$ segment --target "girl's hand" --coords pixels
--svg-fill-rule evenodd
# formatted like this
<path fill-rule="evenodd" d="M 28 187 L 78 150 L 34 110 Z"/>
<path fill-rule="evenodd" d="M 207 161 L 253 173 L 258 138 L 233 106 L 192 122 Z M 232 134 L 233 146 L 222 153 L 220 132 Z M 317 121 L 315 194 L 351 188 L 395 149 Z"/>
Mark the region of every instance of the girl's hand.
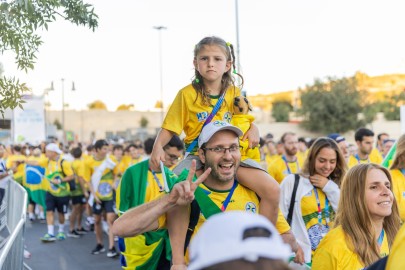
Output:
<path fill-rule="evenodd" d="M 249 148 L 252 149 L 259 145 L 260 139 L 260 135 L 257 126 L 252 123 L 251 124 L 249 130 L 245 133 L 242 139 L 242 141 L 245 141 L 247 139 L 249 144 Z"/>
<path fill-rule="evenodd" d="M 309 177 L 309 179 L 312 185 L 321 189 L 326 185 L 329 180 L 329 179 L 325 177 L 318 174 L 316 174 L 314 175 Z"/>
<path fill-rule="evenodd" d="M 165 162 L 165 152 L 162 147 L 160 147 L 154 146 L 151 154 L 150 161 L 150 167 L 153 171 L 157 171 L 160 172 L 160 161 Z"/>

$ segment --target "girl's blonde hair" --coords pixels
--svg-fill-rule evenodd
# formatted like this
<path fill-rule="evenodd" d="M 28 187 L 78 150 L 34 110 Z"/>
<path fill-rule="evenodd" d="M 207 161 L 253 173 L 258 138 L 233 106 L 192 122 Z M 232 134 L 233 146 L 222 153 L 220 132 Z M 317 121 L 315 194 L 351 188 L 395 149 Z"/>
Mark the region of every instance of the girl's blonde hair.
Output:
<path fill-rule="evenodd" d="M 396 150 L 394 158 L 391 166 L 390 169 L 400 169 L 398 170 L 405 168 L 405 134 L 404 134 L 400 136 L 397 142 Z"/>
<path fill-rule="evenodd" d="M 349 170 L 344 178 L 341 186 L 340 199 L 337 214 L 335 221 L 335 227 L 341 226 L 345 234 L 346 241 L 348 245 L 358 256 L 366 267 L 381 258 L 378 244 L 376 240 L 377 237 L 367 205 L 365 194 L 366 190 L 366 184 L 367 176 L 370 170 L 375 169 L 381 170 L 387 177 L 391 183 L 390 188 L 392 192 L 392 179 L 388 170 L 377 164 L 369 163 L 367 164 L 360 164 L 355 166 Z M 388 239 L 389 248 L 391 246 L 395 236 L 400 226 L 400 219 L 397 205 L 395 197 L 392 206 L 392 212 L 390 216 L 384 218 L 383 228 Z"/>
<path fill-rule="evenodd" d="M 309 150 L 308 154 L 301 172 L 302 176 L 307 177 L 312 176 L 316 173 L 315 168 L 315 164 L 317 156 L 323 148 L 330 148 L 336 152 L 336 166 L 335 168 L 329 177 L 340 187 L 341 181 L 347 170 L 347 166 L 344 157 L 339 148 L 336 142 L 332 139 L 325 137 L 320 137 L 313 143 Z"/>
<path fill-rule="evenodd" d="M 231 61 L 233 69 L 231 69 L 224 73 L 222 77 L 222 82 L 220 94 L 221 96 L 231 85 L 235 87 L 235 82 L 232 72 L 241 78 L 241 83 L 238 88 L 243 89 L 243 77 L 236 71 L 235 64 L 235 58 L 233 46 L 232 44 L 227 43 L 222 39 L 218 37 L 213 36 L 204 38 L 195 46 L 194 53 L 194 60 L 196 60 L 198 54 L 204 46 L 208 46 L 215 45 L 222 49 L 226 57 L 226 61 Z M 203 82 L 203 78 L 199 72 L 195 68 L 195 79 L 191 82 L 194 88 L 197 92 L 197 98 L 201 93 L 203 104 L 209 106 L 211 105 L 211 100 L 209 94 L 206 90 Z"/>

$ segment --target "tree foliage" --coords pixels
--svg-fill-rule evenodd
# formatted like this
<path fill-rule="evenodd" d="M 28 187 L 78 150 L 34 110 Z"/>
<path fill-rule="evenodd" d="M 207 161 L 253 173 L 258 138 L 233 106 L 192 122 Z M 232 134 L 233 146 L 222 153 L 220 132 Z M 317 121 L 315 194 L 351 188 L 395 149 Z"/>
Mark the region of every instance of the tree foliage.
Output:
<path fill-rule="evenodd" d="M 279 101 L 275 101 L 271 104 L 273 105 L 272 110 L 272 115 L 276 122 L 288 122 L 289 120 L 289 114 L 293 108 L 290 102 L 285 100 L 277 100 Z"/>
<path fill-rule="evenodd" d="M 98 24 L 98 17 L 94 12 L 92 5 L 85 3 L 81 0 L 17 0 L 13 1 L 0 1 L 0 55 L 9 50 L 14 53 L 16 62 L 18 69 L 26 71 L 34 68 L 37 53 L 40 46 L 43 42 L 38 32 L 40 30 L 48 30 L 48 25 L 60 18 L 69 21 L 73 24 L 87 26 L 94 31 Z M 15 78 L 9 78 L 0 76 L 0 94 L 6 97 L 0 104 L 0 111 L 3 115 L 5 108 L 10 108 L 21 107 L 23 102 L 22 97 L 25 92 L 29 91 L 26 85 Z"/>
<path fill-rule="evenodd" d="M 104 102 L 100 101 L 101 100 L 97 100 L 87 105 L 88 109 L 93 110 L 107 110 L 107 107 Z"/>
<path fill-rule="evenodd" d="M 312 131 L 326 133 L 338 132 L 342 133 L 353 130 L 370 122 L 370 118 L 359 119 L 358 114 L 363 110 L 365 93 L 357 89 L 356 79 L 354 77 L 348 78 L 333 78 L 329 77 L 326 82 L 316 79 L 313 85 L 307 86 L 306 90 L 302 91 L 301 96 L 302 107 L 300 111 L 304 119 L 301 125 L 306 129 Z"/>
<path fill-rule="evenodd" d="M 128 111 L 133 110 L 135 106 L 133 105 L 135 104 L 122 104 L 118 106 L 116 110 L 117 111 Z"/>
<path fill-rule="evenodd" d="M 384 116 L 386 120 L 400 120 L 400 106 L 405 104 L 405 92 L 400 92 L 402 93 L 394 93 L 386 95 L 384 100 L 379 102 L 378 101 L 379 111 L 384 112 Z"/>
<path fill-rule="evenodd" d="M 147 127 L 149 122 L 147 118 L 143 116 L 142 117 L 140 120 L 140 125 L 142 128 L 146 128 Z"/>

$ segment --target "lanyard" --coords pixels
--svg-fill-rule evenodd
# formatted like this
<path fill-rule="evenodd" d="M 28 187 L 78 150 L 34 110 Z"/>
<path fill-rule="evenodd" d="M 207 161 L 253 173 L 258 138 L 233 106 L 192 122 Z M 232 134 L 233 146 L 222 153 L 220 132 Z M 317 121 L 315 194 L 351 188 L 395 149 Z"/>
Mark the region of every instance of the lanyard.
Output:
<path fill-rule="evenodd" d="M 236 188 L 238 183 L 237 182 L 235 178 L 234 183 L 226 198 L 222 204 L 221 209 L 222 213 L 223 212 L 225 211 L 228 205 L 231 200 L 233 194 Z M 202 189 L 204 193 L 208 196 L 211 192 L 207 190 L 203 189 Z"/>
<path fill-rule="evenodd" d="M 202 130 L 205 126 L 206 125 L 210 123 L 217 112 L 220 108 L 223 101 L 225 97 L 225 95 L 227 91 L 225 90 L 221 96 L 216 103 L 211 113 L 205 121 L 201 130 L 202 132 Z M 199 136 L 197 136 L 191 143 L 186 150 L 186 152 L 184 156 L 184 160 L 187 157 L 194 148 L 197 145 Z"/>
<path fill-rule="evenodd" d="M 383 229 L 380 234 L 379 238 L 378 239 L 378 245 L 381 247 L 384 237 L 385 231 L 384 233 L 384 229 Z"/>
<path fill-rule="evenodd" d="M 358 154 L 355 154 L 355 158 L 357 159 L 358 163 L 359 164 L 360 164 L 360 160 L 361 160 Z M 370 163 L 369 156 L 367 159 L 367 163 Z"/>
<path fill-rule="evenodd" d="M 150 170 L 153 176 L 155 181 L 157 184 L 159 188 L 159 192 L 163 192 L 164 190 L 164 188 L 161 184 L 156 174 L 153 170 Z"/>
<path fill-rule="evenodd" d="M 285 156 L 283 154 L 282 158 L 284 161 L 288 171 L 288 174 L 292 174 L 292 173 L 289 167 L 288 162 Z M 295 161 L 295 162 L 297 166 L 297 171 L 298 171 L 300 170 L 298 160 Z"/>
<path fill-rule="evenodd" d="M 221 207 L 221 210 L 223 213 L 226 209 L 230 201 L 235 190 L 237 186 L 237 181 L 235 180 L 233 185 L 226 198 Z"/>
<path fill-rule="evenodd" d="M 319 198 L 318 192 L 316 187 L 314 185 L 314 191 L 317 203 L 318 213 L 318 222 L 321 226 L 322 222 L 322 211 Z M 329 216 L 329 204 L 328 199 L 325 193 L 325 213 L 326 227 L 328 228 L 329 225 L 328 225 L 330 221 Z"/>

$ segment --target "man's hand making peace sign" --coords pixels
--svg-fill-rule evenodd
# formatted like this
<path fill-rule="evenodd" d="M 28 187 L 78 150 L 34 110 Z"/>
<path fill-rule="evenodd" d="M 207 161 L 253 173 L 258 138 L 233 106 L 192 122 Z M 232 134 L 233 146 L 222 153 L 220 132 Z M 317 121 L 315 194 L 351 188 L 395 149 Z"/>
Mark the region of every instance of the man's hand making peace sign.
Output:
<path fill-rule="evenodd" d="M 196 162 L 197 161 L 193 160 L 186 180 L 178 183 L 174 185 L 169 195 L 168 199 L 170 204 L 175 205 L 186 205 L 191 203 L 194 199 L 194 193 L 197 187 L 207 178 L 211 171 L 211 168 L 206 169 L 204 173 L 199 176 L 194 183 L 192 180 L 195 174 L 196 168 Z"/>
<path fill-rule="evenodd" d="M 112 228 L 113 234 L 122 237 L 132 237 L 146 232 L 155 230 L 159 228 L 159 217 L 166 214 L 171 209 L 176 206 L 183 206 L 191 203 L 194 199 L 194 193 L 199 184 L 201 184 L 207 178 L 211 171 L 209 167 L 204 173 L 199 176 L 195 182 L 192 181 L 196 170 L 196 161 L 194 160 L 191 165 L 187 179 L 174 185 L 170 193 L 160 198 L 138 206 L 129 210 L 120 216 L 114 223 Z"/>

